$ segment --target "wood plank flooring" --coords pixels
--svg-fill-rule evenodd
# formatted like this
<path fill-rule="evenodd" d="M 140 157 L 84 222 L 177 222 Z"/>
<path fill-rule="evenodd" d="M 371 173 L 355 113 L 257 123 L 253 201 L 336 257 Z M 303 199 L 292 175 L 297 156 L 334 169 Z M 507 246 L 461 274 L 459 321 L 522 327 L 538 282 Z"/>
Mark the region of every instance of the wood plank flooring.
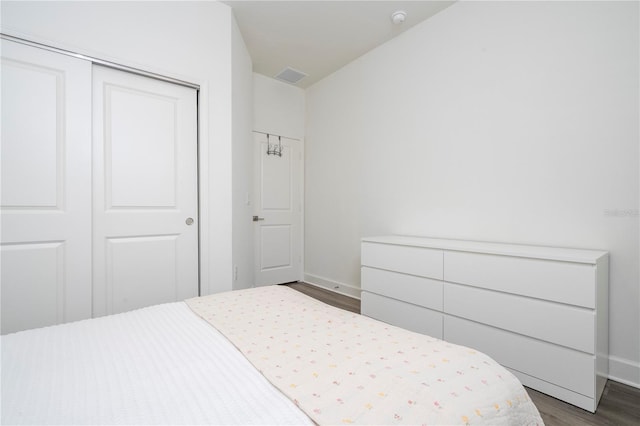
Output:
<path fill-rule="evenodd" d="M 286 285 L 307 295 L 330 305 L 356 313 L 360 313 L 360 300 L 346 296 L 312 285 L 305 283 L 299 282 L 297 283 L 291 283 Z"/>
<path fill-rule="evenodd" d="M 529 388 L 526 388 L 531 398 L 537 407 L 544 421 L 546 426 L 576 426 L 580 425 L 607 426 L 623 426 L 640 425 L 640 389 L 609 380 L 606 386 L 598 407 L 596 413 L 591 413 Z"/>
<path fill-rule="evenodd" d="M 596 413 L 591 413 L 534 390 L 527 388 L 528 393 L 537 407 L 544 421 L 547 426 L 580 426 L 584 425 L 605 426 L 640 426 L 640 389 L 612 381 L 608 381 Z M 342 295 L 305 283 L 286 284 L 303 293 L 336 307 L 348 310 L 352 312 L 360 313 L 360 301 L 350 297 Z"/>

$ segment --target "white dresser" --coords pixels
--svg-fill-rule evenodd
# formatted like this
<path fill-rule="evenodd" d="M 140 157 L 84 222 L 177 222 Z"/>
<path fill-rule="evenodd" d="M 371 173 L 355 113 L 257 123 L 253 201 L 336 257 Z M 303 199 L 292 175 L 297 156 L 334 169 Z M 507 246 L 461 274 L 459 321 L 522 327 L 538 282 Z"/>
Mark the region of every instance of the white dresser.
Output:
<path fill-rule="evenodd" d="M 594 413 L 608 377 L 608 253 L 604 251 L 586 250 L 397 236 L 370 237 L 362 239 L 362 313 L 385 322 L 480 350 L 494 358 L 518 377 L 525 385 L 590 411 Z"/>

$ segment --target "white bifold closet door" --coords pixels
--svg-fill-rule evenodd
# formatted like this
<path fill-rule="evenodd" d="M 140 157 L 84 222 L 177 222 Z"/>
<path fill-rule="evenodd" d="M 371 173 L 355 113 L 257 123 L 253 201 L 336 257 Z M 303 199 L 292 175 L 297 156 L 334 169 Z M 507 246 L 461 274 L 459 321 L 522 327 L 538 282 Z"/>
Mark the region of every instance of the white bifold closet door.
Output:
<path fill-rule="evenodd" d="M 197 147 L 196 93 L 193 89 L 95 66 L 89 61 L 2 39 L 2 118 L 0 204 L 1 334 L 109 314 L 198 295 Z"/>
<path fill-rule="evenodd" d="M 93 316 L 117 313 L 149 305 L 180 300 L 198 295 L 197 156 L 196 91 L 190 88 L 99 66 L 93 67 L 93 242 Z"/>
<path fill-rule="evenodd" d="M 0 191 L 1 241 L 0 259 L 1 279 L 1 334 L 91 317 L 91 90 L 91 62 L 8 41 L 2 39 L 1 98 L 1 187 Z"/>

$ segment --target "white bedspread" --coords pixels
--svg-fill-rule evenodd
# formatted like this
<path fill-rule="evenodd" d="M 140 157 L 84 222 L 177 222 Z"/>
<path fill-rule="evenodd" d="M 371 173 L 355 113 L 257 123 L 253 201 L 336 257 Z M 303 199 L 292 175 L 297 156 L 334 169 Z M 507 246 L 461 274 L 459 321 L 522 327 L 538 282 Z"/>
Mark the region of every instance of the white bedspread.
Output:
<path fill-rule="evenodd" d="M 185 304 L 181 302 L 156 306 L 117 315 L 3 336 L 0 341 L 2 355 L 1 372 L 1 421 L 3 425 L 20 424 L 309 424 L 310 420 L 289 400 L 269 383 L 220 333 L 193 314 Z"/>

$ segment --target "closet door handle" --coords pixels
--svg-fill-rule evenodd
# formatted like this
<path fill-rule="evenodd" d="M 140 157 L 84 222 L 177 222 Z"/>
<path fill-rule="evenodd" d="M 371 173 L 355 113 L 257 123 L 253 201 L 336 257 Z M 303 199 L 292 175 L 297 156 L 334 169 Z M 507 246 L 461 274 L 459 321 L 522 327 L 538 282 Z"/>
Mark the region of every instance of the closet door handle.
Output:
<path fill-rule="evenodd" d="M 264 218 L 260 217 L 254 215 L 253 217 L 253 221 L 255 222 L 264 220 Z"/>
<path fill-rule="evenodd" d="M 190 217 L 188 217 L 185 221 L 186 224 L 190 226 L 191 225 L 194 223 L 194 219 Z"/>

